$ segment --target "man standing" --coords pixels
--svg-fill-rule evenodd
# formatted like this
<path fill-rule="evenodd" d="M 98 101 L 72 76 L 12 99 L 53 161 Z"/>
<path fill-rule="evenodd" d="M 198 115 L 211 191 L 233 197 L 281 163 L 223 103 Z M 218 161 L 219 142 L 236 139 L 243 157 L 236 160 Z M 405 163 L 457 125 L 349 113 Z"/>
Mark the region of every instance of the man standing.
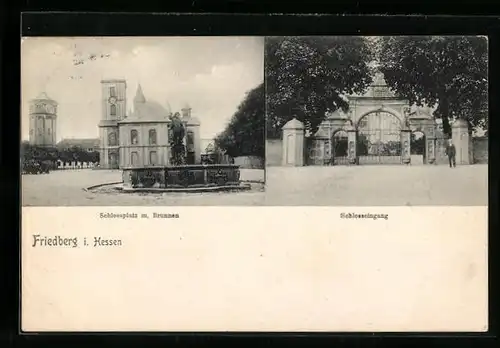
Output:
<path fill-rule="evenodd" d="M 447 146 L 446 149 L 446 155 L 448 156 L 449 160 L 449 164 L 450 168 L 452 167 L 456 167 L 456 158 L 455 160 L 456 150 L 455 145 L 453 144 L 451 139 L 450 138 Z"/>

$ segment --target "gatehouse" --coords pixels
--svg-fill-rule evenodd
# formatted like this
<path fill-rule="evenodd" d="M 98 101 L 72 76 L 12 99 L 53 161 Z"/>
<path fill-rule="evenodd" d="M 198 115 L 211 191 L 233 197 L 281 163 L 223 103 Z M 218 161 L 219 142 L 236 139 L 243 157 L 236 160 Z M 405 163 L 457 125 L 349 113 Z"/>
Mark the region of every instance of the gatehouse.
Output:
<path fill-rule="evenodd" d="M 410 105 L 408 101 L 395 95 L 387 85 L 382 74 L 378 73 L 365 94 L 347 96 L 349 109 L 346 113 L 340 109 L 328 114 L 315 134 L 306 136 L 305 128 L 301 121 L 294 118 L 283 127 L 282 153 L 282 165 L 300 166 L 305 165 L 372 165 L 395 164 L 437 164 L 446 162 L 444 150 L 447 139 L 432 115 L 432 109 L 426 106 L 420 107 Z M 471 164 L 472 138 L 467 122 L 463 120 L 457 120 L 452 125 L 452 140 L 457 150 L 457 164 Z"/>

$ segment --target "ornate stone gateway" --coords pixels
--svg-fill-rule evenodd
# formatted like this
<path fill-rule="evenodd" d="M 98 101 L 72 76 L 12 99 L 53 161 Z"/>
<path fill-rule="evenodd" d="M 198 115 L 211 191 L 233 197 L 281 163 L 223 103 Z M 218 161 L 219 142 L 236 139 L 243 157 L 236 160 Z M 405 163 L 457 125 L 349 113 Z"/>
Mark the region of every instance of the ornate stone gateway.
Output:
<path fill-rule="evenodd" d="M 398 164 L 402 163 L 402 127 L 401 122 L 398 117 L 388 112 L 382 111 L 375 111 L 362 116 L 358 123 L 357 130 L 358 130 L 357 139 L 357 147 L 358 164 Z"/>
<path fill-rule="evenodd" d="M 332 154 L 332 165 L 345 165 L 349 164 L 348 151 L 348 133 L 343 130 L 337 130 L 333 135 L 331 144 Z"/>
<path fill-rule="evenodd" d="M 283 127 L 283 137 L 282 164 L 294 166 L 311 165 L 330 165 L 411 164 L 433 164 L 448 163 L 443 153 L 447 140 L 438 127 L 431 108 L 427 106 L 409 105 L 409 101 L 395 95 L 386 84 L 382 74 L 378 73 L 374 78 L 373 84 L 364 94 L 346 96 L 350 107 L 346 112 L 340 109 L 325 114 L 325 118 L 314 134 L 306 135 L 304 123 L 294 118 Z M 457 150 L 457 163 L 470 164 L 471 148 L 467 122 L 458 120 L 452 126 L 452 138 Z"/>

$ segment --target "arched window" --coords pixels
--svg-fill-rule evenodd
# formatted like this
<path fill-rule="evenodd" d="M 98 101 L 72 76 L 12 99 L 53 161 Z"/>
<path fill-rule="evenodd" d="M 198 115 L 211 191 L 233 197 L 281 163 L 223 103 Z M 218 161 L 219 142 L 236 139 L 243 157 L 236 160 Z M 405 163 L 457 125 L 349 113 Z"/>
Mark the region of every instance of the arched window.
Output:
<path fill-rule="evenodd" d="M 138 144 L 138 134 L 137 130 L 131 130 L 131 144 L 136 145 L 134 144 Z"/>
<path fill-rule="evenodd" d="M 110 134 L 109 132 L 108 139 L 108 145 L 111 146 L 116 146 L 117 144 L 116 134 L 115 132 L 111 132 Z"/>
<path fill-rule="evenodd" d="M 149 132 L 149 144 L 152 145 L 156 145 L 157 143 L 157 134 L 155 129 L 150 129 Z"/>
<path fill-rule="evenodd" d="M 157 165 L 158 163 L 157 152 L 155 151 L 151 151 L 150 154 L 149 159 L 150 165 Z"/>
<path fill-rule="evenodd" d="M 110 106 L 110 115 L 115 116 L 116 116 L 116 105 L 112 104 Z"/>
<path fill-rule="evenodd" d="M 131 165 L 134 166 L 138 165 L 139 160 L 138 153 L 136 152 L 131 152 Z"/>
<path fill-rule="evenodd" d="M 187 134 L 186 140 L 186 144 L 189 146 L 193 146 L 194 144 L 194 133 L 192 131 L 188 131 Z"/>

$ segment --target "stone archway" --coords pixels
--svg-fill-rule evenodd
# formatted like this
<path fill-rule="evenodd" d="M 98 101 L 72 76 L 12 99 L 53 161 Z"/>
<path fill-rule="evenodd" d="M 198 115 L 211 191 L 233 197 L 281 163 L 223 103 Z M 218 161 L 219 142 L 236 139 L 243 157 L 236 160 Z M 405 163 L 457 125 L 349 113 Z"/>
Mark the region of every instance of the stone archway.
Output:
<path fill-rule="evenodd" d="M 349 165 L 348 146 L 348 132 L 343 129 L 338 129 L 332 134 L 331 143 L 331 158 L 332 156 L 331 163 L 333 165 Z"/>
<path fill-rule="evenodd" d="M 422 130 L 416 130 L 411 132 L 410 137 L 410 152 L 411 164 L 418 165 L 422 165 L 427 163 L 427 154 L 426 156 L 427 148 L 427 138 L 425 134 Z"/>
<path fill-rule="evenodd" d="M 402 145 L 402 137 L 403 123 L 401 119 L 394 113 L 385 109 L 381 109 L 368 112 L 361 116 L 357 122 L 356 153 L 358 160 L 358 164 L 401 164 L 403 152 Z"/>

